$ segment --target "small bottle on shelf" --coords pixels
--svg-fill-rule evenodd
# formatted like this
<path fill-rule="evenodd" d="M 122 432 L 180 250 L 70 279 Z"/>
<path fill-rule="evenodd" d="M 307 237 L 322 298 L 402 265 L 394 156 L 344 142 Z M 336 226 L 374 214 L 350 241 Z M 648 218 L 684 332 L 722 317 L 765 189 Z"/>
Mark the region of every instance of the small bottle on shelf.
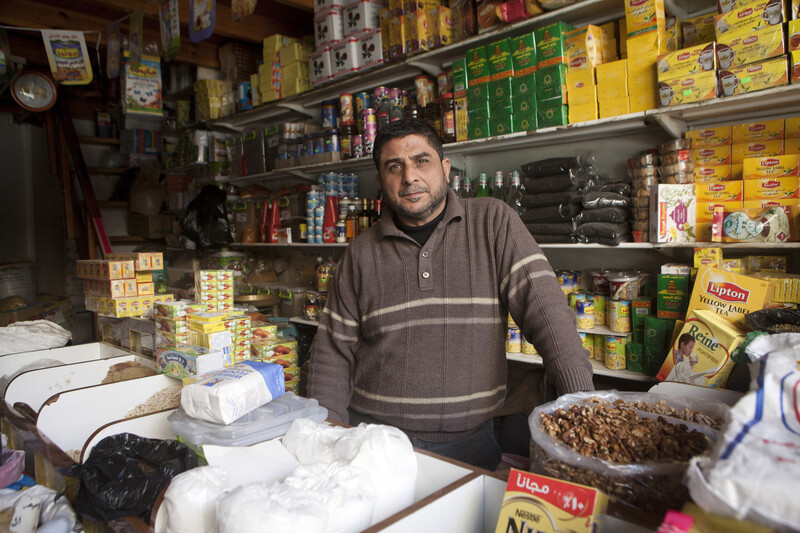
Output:
<path fill-rule="evenodd" d="M 504 180 L 504 176 L 503 171 L 495 171 L 494 181 L 491 196 L 505 202 Z"/>
<path fill-rule="evenodd" d="M 480 173 L 478 179 L 478 187 L 475 194 L 475 197 L 489 197 L 491 196 L 490 192 L 488 188 L 488 177 L 486 173 Z"/>

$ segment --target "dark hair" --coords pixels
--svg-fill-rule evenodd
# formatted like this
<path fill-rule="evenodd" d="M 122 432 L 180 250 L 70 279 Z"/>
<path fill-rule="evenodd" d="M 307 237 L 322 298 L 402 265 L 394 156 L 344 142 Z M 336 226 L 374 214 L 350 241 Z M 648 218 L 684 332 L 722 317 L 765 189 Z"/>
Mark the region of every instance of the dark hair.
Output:
<path fill-rule="evenodd" d="M 691 341 L 692 342 L 696 341 L 695 340 L 694 338 L 691 334 L 687 333 L 683 333 L 679 338 L 678 342 L 678 346 L 680 349 L 680 346 Z"/>
<path fill-rule="evenodd" d="M 379 174 L 380 172 L 380 155 L 384 144 L 394 139 L 401 138 L 411 135 L 418 135 L 424 138 L 431 147 L 435 149 L 441 161 L 443 158 L 442 140 L 434 128 L 425 121 L 420 119 L 402 119 L 397 121 L 391 122 L 380 129 L 373 145 L 373 159 Z"/>

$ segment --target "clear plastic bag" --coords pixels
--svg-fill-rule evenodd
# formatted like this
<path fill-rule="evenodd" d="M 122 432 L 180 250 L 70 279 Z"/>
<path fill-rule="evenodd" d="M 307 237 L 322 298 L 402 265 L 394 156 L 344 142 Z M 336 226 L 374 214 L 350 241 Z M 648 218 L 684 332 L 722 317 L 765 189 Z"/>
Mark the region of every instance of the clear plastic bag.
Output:
<path fill-rule="evenodd" d="M 539 223 L 560 222 L 571 221 L 573 217 L 579 213 L 581 208 L 579 204 L 563 204 L 556 206 L 541 207 L 529 210 L 521 215 L 522 221 L 526 223 Z"/>
<path fill-rule="evenodd" d="M 575 224 L 580 225 L 586 223 L 594 222 L 625 223 L 630 217 L 630 212 L 628 209 L 615 207 L 608 207 L 604 208 L 585 210 L 578 214 L 573 220 Z"/>
<path fill-rule="evenodd" d="M 632 238 L 628 224 L 622 223 L 594 222 L 580 224 L 571 235 L 574 242 L 581 243 L 597 243 L 611 246 L 615 246 L 623 242 L 628 242 Z"/>
<path fill-rule="evenodd" d="M 594 209 L 610 207 L 626 208 L 630 206 L 630 197 L 611 192 L 587 192 L 582 199 L 582 204 L 585 209 Z"/>
<path fill-rule="evenodd" d="M 535 161 L 522 165 L 521 169 L 524 175 L 528 178 L 536 178 L 568 173 L 582 168 L 583 165 L 579 157 L 560 157 Z"/>
<path fill-rule="evenodd" d="M 581 405 L 593 398 L 610 403 L 620 400 L 627 402 L 643 401 L 653 404 L 663 401 L 666 406 L 681 411 L 686 408 L 723 421 L 728 417 L 729 409 L 727 405 L 705 399 L 691 398 L 680 398 L 652 393 L 622 392 L 611 390 L 569 394 L 536 408 L 529 417 L 529 426 L 531 433 L 531 471 L 598 488 L 609 496 L 608 514 L 640 523 L 659 524 L 666 509 L 679 509 L 688 498 L 688 492 L 681 482 L 689 462 L 652 462 L 636 464 L 619 464 L 580 454 L 564 443 L 557 440 L 545 431 L 541 422 L 541 415 L 554 413 L 560 409 L 568 410 L 572 405 Z M 689 430 L 694 429 L 706 436 L 710 447 L 718 437 L 719 432 L 705 425 L 636 409 L 638 417 L 655 418 L 661 416 L 672 425 L 686 425 Z"/>

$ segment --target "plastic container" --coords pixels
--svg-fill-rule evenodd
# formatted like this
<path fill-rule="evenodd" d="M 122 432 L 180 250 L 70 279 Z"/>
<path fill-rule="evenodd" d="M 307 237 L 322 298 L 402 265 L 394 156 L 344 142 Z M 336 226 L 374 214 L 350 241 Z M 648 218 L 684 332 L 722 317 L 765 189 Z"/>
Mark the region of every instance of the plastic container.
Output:
<path fill-rule="evenodd" d="M 633 189 L 648 189 L 653 186 L 658 185 L 660 182 L 658 176 L 650 176 L 652 177 L 634 178 L 632 185 Z"/>
<path fill-rule="evenodd" d="M 630 300 L 639 296 L 639 278 L 638 274 L 630 272 L 623 272 L 608 275 L 610 300 Z"/>
<path fill-rule="evenodd" d="M 285 394 L 259 407 L 227 425 L 199 420 L 188 416 L 181 407 L 168 417 L 170 429 L 188 445 L 196 448 L 205 444 L 225 446 L 247 446 L 273 439 L 284 435 L 293 421 L 299 418 L 309 418 L 316 422 L 324 421 L 328 415 L 327 409 L 318 405 L 317 400 L 300 397 L 291 392 Z"/>
<path fill-rule="evenodd" d="M 4 488 L 17 481 L 22 475 L 25 462 L 25 451 L 5 449 L 0 456 L 0 488 Z"/>
<path fill-rule="evenodd" d="M 671 184 L 683 184 L 694 183 L 695 179 L 695 175 L 693 171 L 686 172 L 680 172 L 662 177 L 662 183 Z"/>
<path fill-rule="evenodd" d="M 650 153 L 648 153 L 631 159 L 635 168 L 641 168 L 651 166 L 657 166 L 660 164 L 659 155 Z"/>
<path fill-rule="evenodd" d="M 304 307 L 305 295 L 308 289 L 305 287 L 282 287 L 279 293 L 280 303 L 279 308 L 280 316 L 291 318 L 297 316 L 302 316 Z"/>
<path fill-rule="evenodd" d="M 679 150 L 671 152 L 665 153 L 660 156 L 661 165 L 672 165 L 680 161 L 687 161 L 692 159 L 692 154 L 691 150 Z"/>
<path fill-rule="evenodd" d="M 692 138 L 686 138 L 684 139 L 675 139 L 659 146 L 659 153 L 664 154 L 681 150 L 691 150 L 692 146 Z"/>
<path fill-rule="evenodd" d="M 679 172 L 689 172 L 693 173 L 695 165 L 694 161 L 680 161 L 676 163 L 671 165 L 666 165 L 661 167 L 661 176 L 666 176 L 678 173 Z"/>
<path fill-rule="evenodd" d="M 649 207 L 644 208 L 631 208 L 631 212 L 633 220 L 649 220 Z"/>
<path fill-rule="evenodd" d="M 659 167 L 655 166 L 646 166 L 648 167 L 633 168 L 633 178 L 657 177 L 659 174 Z"/>
<path fill-rule="evenodd" d="M 649 196 L 632 196 L 631 199 L 633 208 L 648 208 L 650 199 Z"/>

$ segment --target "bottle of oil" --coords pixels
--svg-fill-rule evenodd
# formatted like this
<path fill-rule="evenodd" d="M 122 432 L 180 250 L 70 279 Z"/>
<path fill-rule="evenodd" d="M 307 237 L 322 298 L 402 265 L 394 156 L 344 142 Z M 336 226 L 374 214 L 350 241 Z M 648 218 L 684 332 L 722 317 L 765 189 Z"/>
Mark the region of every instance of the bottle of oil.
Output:
<path fill-rule="evenodd" d="M 371 225 L 371 220 L 369 204 L 369 199 L 365 198 L 361 198 L 361 210 L 358 216 L 358 223 L 357 234 L 359 235 L 367 231 Z"/>
<path fill-rule="evenodd" d="M 358 228 L 358 213 L 356 209 L 356 204 L 349 204 L 347 214 L 345 221 L 346 225 L 346 230 L 347 242 L 351 242 L 357 236 Z"/>

